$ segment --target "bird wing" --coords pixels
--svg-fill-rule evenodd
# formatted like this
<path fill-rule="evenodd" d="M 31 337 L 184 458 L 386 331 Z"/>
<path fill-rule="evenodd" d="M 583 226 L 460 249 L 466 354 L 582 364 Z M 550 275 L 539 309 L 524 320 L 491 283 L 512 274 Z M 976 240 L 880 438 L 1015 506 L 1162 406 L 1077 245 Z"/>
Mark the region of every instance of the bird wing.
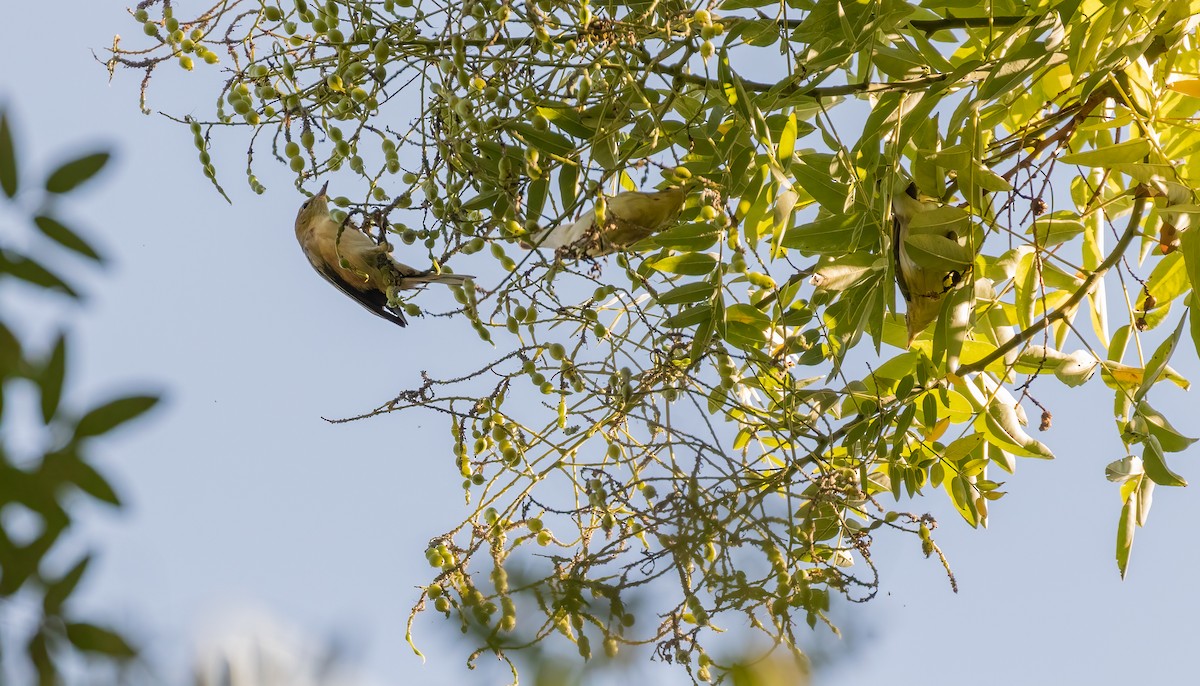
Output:
<path fill-rule="evenodd" d="M 910 291 L 902 267 L 902 246 L 907 233 L 905 221 L 901 219 L 898 213 L 893 209 L 892 215 L 893 223 L 893 254 L 894 260 L 893 267 L 895 277 L 903 298 L 906 303 L 911 301 Z"/>
<path fill-rule="evenodd" d="M 324 279 L 372 313 L 401 327 L 405 327 L 408 323 L 399 309 L 389 307 L 387 296 L 383 291 L 377 289 L 361 290 L 355 287 L 329 266 L 314 260 L 310 256 L 309 261 L 313 267 Z"/>

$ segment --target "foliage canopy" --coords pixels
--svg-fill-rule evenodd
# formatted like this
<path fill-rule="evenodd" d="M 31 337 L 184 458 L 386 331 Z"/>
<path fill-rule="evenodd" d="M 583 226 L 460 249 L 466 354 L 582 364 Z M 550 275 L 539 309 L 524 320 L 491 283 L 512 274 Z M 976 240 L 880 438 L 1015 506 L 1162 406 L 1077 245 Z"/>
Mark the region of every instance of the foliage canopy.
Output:
<path fill-rule="evenodd" d="M 36 672 L 38 684 L 59 684 L 72 659 L 89 658 L 92 670 L 102 664 L 124 670 L 138 653 L 117 630 L 83 619 L 72 598 L 91 565 L 92 553 L 78 554 L 78 541 L 68 543 L 68 531 L 76 520 L 81 499 L 120 508 L 122 499 L 94 464 L 93 442 L 156 406 L 158 397 L 143 395 L 119 397 L 80 412 L 72 401 L 67 374 L 71 336 L 64 325 L 50 345 L 39 351 L 37 331 L 15 311 L 0 314 L 0 511 L 0 621 L 4 627 L 0 657 L 0 681 L 12 675 L 29 680 Z M 30 174 L 21 160 L 8 112 L 0 111 L 0 187 L 5 205 L 28 221 L 26 235 L 6 225 L 0 248 L 0 292 L 7 298 L 53 294 L 71 300 L 81 298 L 80 290 L 53 265 L 67 255 L 93 265 L 105 263 L 100 253 L 61 217 L 61 205 L 71 199 L 68 194 L 100 173 L 111 156 L 106 150 L 88 153 L 62 163 L 38 186 L 30 184 Z M 21 405 L 34 405 L 25 413 Z"/>
<path fill-rule="evenodd" d="M 168 3 L 144 0 L 133 13 L 149 37 L 135 50 L 114 42 L 109 68 L 144 69 L 143 108 L 151 72 L 163 65 L 215 64 L 224 77 L 211 115 L 188 118 L 207 178 L 218 180 L 207 146 L 212 135 L 246 131 L 248 184 L 261 193 L 255 167 L 268 162 L 289 166 L 299 187 L 337 171 L 349 220 L 440 265 L 486 276 L 458 293 L 458 315 L 498 352 L 451 379 L 428 378 L 363 416 L 421 408 L 444 412 L 471 513 L 460 527 L 432 541 L 427 555 L 437 574 L 420 601 L 486 630 L 483 650 L 510 651 L 561 633 L 587 657 L 595 637 L 611 655 L 625 643 L 650 643 L 701 681 L 712 677 L 707 646 L 737 616 L 798 652 L 797 621 L 822 622 L 832 593 L 867 600 L 878 586 L 871 539 L 883 530 L 910 534 L 933 555 L 932 518 L 906 512 L 912 499 L 941 490 L 972 527 L 987 523 L 989 503 L 1003 495 L 995 475 L 1053 451 L 1027 431 L 1026 405 L 1048 412 L 1031 394 L 1040 383 L 1103 384 L 1113 391 L 1115 424 L 1125 457 L 1107 466 L 1123 498 L 1115 554 L 1122 575 L 1156 485 L 1185 486 L 1165 457 L 1191 445 L 1151 403 L 1157 383 L 1188 384 L 1168 363 L 1180 344 L 1200 343 L 1200 325 L 1186 317 L 1200 272 L 1200 243 L 1192 234 L 1200 79 L 1196 3 L 1163 0 L 992 2 L 873 0 L 597 1 L 226 0 L 184 17 Z M 678 222 L 611 257 L 594 260 L 518 247 L 521 240 L 573 218 L 619 191 L 651 190 L 655 170 L 670 185 L 691 188 Z M 893 283 L 899 251 L 924 270 L 948 276 L 934 324 L 910 343 Z M 892 201 L 911 181 L 931 203 L 896 245 Z M 629 598 L 654 588 L 647 612 L 659 621 L 636 623 Z M 534 597 L 517 631 L 517 591 Z"/>

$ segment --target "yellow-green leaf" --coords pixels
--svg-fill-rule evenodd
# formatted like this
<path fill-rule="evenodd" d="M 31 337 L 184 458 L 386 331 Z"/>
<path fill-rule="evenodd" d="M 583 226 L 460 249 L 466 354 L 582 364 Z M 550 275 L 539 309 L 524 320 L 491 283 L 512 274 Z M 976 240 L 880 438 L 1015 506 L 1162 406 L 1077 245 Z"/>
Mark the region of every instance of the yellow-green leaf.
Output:
<path fill-rule="evenodd" d="M 1059 161 L 1065 164 L 1071 164 L 1092 167 L 1103 167 L 1117 164 L 1138 162 L 1146 157 L 1152 149 L 1152 144 L 1148 139 L 1138 138 L 1121 143 L 1105 146 L 1098 149 L 1064 155 Z"/>

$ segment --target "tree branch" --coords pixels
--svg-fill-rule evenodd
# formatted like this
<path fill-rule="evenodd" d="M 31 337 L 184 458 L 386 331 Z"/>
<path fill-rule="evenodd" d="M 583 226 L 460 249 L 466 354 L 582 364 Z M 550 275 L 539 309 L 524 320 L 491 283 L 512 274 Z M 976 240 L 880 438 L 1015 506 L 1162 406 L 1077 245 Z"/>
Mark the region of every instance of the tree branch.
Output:
<path fill-rule="evenodd" d="M 1136 235 L 1148 201 L 1147 189 L 1140 184 L 1136 190 L 1136 198 L 1132 208 L 1128 225 L 1114 249 L 1106 258 L 1084 281 L 1080 288 L 1063 304 L 1014 336 L 1008 341 L 978 360 L 958 367 L 954 373 L 960 376 L 970 373 L 981 371 L 993 362 L 1002 358 L 1017 347 L 1027 342 L 1035 335 L 1055 322 L 1065 319 L 1091 292 L 1103 276 L 1124 257 L 1125 252 Z"/>

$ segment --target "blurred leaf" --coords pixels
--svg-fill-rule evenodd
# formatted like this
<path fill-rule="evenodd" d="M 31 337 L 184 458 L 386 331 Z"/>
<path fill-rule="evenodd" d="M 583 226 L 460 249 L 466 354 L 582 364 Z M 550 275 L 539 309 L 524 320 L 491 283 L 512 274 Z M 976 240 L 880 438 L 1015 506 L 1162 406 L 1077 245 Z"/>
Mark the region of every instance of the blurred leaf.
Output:
<path fill-rule="evenodd" d="M 60 578 L 48 584 L 43 601 L 43 606 L 45 614 L 57 614 L 66 601 L 72 594 L 85 573 L 91 561 L 91 555 L 85 555 L 66 573 Z"/>
<path fill-rule="evenodd" d="M 0 321 L 0 382 L 6 377 L 16 374 L 20 370 L 22 359 L 22 347 L 20 342 L 2 321 Z"/>
<path fill-rule="evenodd" d="M 9 198 L 14 197 L 18 191 L 19 183 L 19 176 L 14 145 L 9 120 L 6 112 L 0 112 L 0 187 Z"/>
<path fill-rule="evenodd" d="M 94 250 L 92 246 L 70 229 L 56 219 L 46 215 L 39 215 L 34 218 L 34 223 L 45 235 L 63 246 L 98 262 L 103 262 L 103 258 Z"/>
<path fill-rule="evenodd" d="M 58 683 L 57 676 L 58 672 L 57 667 L 50 653 L 46 634 L 44 630 L 39 630 L 30 639 L 26 647 L 26 653 L 37 672 L 39 684 L 45 685 Z"/>
<path fill-rule="evenodd" d="M 153 396 L 130 396 L 114 400 L 91 410 L 80 419 L 76 427 L 74 437 L 77 440 L 106 433 L 120 425 L 135 418 L 152 408 L 160 400 Z"/>
<path fill-rule="evenodd" d="M 66 336 L 60 333 L 50 356 L 39 374 L 38 381 L 41 397 L 41 410 L 44 423 L 49 424 L 57 412 L 61 397 L 65 373 L 66 355 Z"/>
<path fill-rule="evenodd" d="M 69 192 L 99 173 L 110 159 L 110 152 L 97 152 L 80 157 L 65 163 L 50 174 L 46 181 L 45 187 L 48 192 L 58 194 Z"/>
<path fill-rule="evenodd" d="M 0 250 L 0 274 L 6 273 L 32 284 L 51 290 L 56 290 L 74 298 L 80 297 L 76 291 L 59 277 L 38 263 L 22 255 L 9 251 Z"/>
<path fill-rule="evenodd" d="M 74 483 L 82 490 L 96 499 L 119 508 L 122 504 L 120 498 L 106 479 L 88 463 L 79 460 L 76 465 L 71 476 Z"/>
<path fill-rule="evenodd" d="M 104 654 L 119 658 L 134 658 L 137 653 L 120 635 L 109 629 L 88 623 L 67 623 L 66 628 L 66 634 L 69 641 L 77 648 L 83 651 Z"/>

